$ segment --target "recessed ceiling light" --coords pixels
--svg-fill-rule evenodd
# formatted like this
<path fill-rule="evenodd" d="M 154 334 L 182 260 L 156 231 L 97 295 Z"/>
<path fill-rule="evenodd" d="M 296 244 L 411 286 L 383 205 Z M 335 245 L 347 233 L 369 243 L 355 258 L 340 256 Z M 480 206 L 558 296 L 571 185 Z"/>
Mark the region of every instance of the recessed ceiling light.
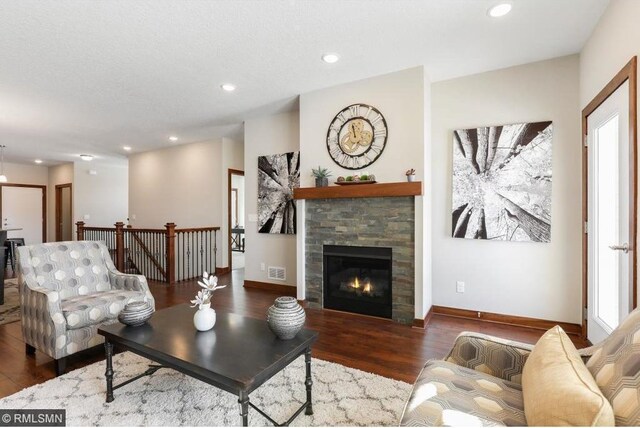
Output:
<path fill-rule="evenodd" d="M 322 60 L 325 62 L 330 64 L 335 63 L 340 59 L 339 55 L 338 55 L 334 53 L 327 53 L 323 55 L 322 56 Z"/>
<path fill-rule="evenodd" d="M 512 7 L 513 6 L 509 3 L 501 3 L 491 7 L 488 11 L 488 15 L 495 18 L 502 17 L 506 15 L 511 11 Z"/>
<path fill-rule="evenodd" d="M 93 156 L 88 154 L 81 154 L 80 157 L 82 160 L 87 161 L 91 161 L 93 160 Z"/>
<path fill-rule="evenodd" d="M 131 151 L 133 149 L 129 146 L 123 146 L 123 150 L 127 151 Z"/>
<path fill-rule="evenodd" d="M 230 83 L 224 83 L 226 84 L 222 84 L 221 87 L 224 91 L 231 92 L 235 90 L 236 88 L 236 86 Z"/>
<path fill-rule="evenodd" d="M 36 159 L 33 161 L 37 164 L 41 164 L 44 162 L 40 159 Z"/>
<path fill-rule="evenodd" d="M 171 142 L 175 142 L 178 141 L 178 137 L 176 136 L 170 136 L 169 139 Z"/>

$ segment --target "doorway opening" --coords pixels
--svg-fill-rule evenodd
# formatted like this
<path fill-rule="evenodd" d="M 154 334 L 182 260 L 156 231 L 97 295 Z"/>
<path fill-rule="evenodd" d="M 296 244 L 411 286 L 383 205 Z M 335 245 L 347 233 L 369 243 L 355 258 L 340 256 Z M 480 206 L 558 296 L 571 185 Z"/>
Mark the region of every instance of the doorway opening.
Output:
<path fill-rule="evenodd" d="M 637 58 L 633 57 L 629 62 L 582 111 L 583 155 L 583 300 L 582 335 L 594 344 L 603 341 L 637 305 L 637 205 Z"/>
<path fill-rule="evenodd" d="M 228 233 L 229 263 L 231 271 L 244 269 L 245 262 L 245 184 L 244 171 L 232 169 L 228 169 Z"/>
<path fill-rule="evenodd" d="M 55 241 L 69 241 L 73 240 L 73 228 L 72 205 L 72 184 L 70 183 L 55 185 L 55 225 L 56 229 L 55 236 Z"/>

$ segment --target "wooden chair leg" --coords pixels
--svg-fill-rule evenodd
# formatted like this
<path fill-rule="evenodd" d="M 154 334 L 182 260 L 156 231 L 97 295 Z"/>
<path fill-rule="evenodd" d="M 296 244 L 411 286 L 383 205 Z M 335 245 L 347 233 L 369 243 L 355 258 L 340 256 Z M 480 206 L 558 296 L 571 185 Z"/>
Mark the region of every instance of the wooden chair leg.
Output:
<path fill-rule="evenodd" d="M 32 346 L 28 344 L 26 344 L 26 354 L 29 355 L 35 355 L 36 350 L 35 347 Z"/>
<path fill-rule="evenodd" d="M 63 358 L 55 360 L 56 372 L 56 376 L 60 376 L 65 373 L 66 367 L 66 357 Z"/>

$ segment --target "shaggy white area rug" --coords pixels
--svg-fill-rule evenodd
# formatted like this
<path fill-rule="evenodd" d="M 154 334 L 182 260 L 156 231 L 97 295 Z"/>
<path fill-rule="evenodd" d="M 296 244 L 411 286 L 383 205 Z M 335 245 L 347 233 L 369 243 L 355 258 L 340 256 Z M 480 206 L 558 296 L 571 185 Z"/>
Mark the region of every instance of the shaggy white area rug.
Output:
<path fill-rule="evenodd" d="M 105 362 L 99 362 L 21 391 L 0 401 L 0 409 L 24 409 L 31 408 L 66 409 L 67 425 L 75 426 L 241 426 L 237 397 L 197 380 L 170 369 L 161 369 L 150 377 L 144 377 L 115 391 L 115 400 L 107 405 L 105 401 Z M 293 422 L 293 426 L 373 426 L 398 425 L 402 411 L 412 389 L 409 384 L 321 360 L 312 359 L 314 416 L 299 415 Z M 304 357 L 300 357 L 249 396 L 251 401 L 280 423 L 285 422 L 306 399 L 304 383 L 305 376 Z M 115 384 L 144 372 L 151 361 L 126 351 L 114 357 Z M 272 425 L 254 410 L 249 408 L 249 422 L 250 426 L 267 426 Z"/>

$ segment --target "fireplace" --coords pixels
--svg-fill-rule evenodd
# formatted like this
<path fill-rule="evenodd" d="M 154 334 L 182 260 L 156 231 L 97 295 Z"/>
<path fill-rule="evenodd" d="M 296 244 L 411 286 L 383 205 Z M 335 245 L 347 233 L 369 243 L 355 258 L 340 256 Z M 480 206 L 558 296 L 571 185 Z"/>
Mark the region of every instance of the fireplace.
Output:
<path fill-rule="evenodd" d="M 349 246 L 323 245 L 323 257 L 324 307 L 326 308 L 386 318 L 392 318 L 392 248 Z"/>

